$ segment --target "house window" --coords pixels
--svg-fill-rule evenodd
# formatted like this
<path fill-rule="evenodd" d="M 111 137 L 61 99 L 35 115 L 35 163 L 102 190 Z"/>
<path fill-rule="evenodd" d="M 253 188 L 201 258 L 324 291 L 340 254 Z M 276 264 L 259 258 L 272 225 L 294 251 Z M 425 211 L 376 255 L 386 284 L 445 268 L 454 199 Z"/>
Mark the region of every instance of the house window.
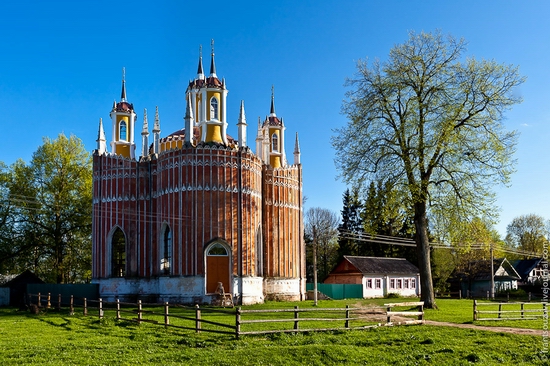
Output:
<path fill-rule="evenodd" d="M 409 279 L 404 279 L 404 288 L 407 289 L 409 288 Z"/>
<path fill-rule="evenodd" d="M 210 102 L 210 115 L 211 119 L 216 120 L 218 120 L 219 119 L 218 114 L 218 102 L 217 98 L 213 97 Z"/>
<path fill-rule="evenodd" d="M 375 287 L 376 289 L 380 289 L 381 287 L 381 279 L 376 279 L 375 282 Z"/>
<path fill-rule="evenodd" d="M 277 152 L 279 151 L 279 147 L 278 136 L 275 132 L 272 136 L 272 150 L 273 152 Z"/>
<path fill-rule="evenodd" d="M 411 279 L 411 289 L 415 289 L 416 287 L 416 283 L 415 279 Z"/>
<path fill-rule="evenodd" d="M 122 140 L 127 141 L 127 126 L 125 121 L 121 121 L 119 127 L 119 139 Z"/>
<path fill-rule="evenodd" d="M 395 279 L 390 279 L 390 289 L 394 289 L 395 287 Z"/>
<path fill-rule="evenodd" d="M 112 277 L 125 277 L 125 264 L 126 258 L 125 247 L 126 245 L 125 240 L 125 236 L 123 232 L 120 228 L 117 228 L 113 234 L 111 241 L 112 261 Z"/>
<path fill-rule="evenodd" d="M 371 289 L 372 289 L 372 279 L 367 279 L 366 282 L 366 288 Z"/>
<path fill-rule="evenodd" d="M 402 287 L 402 281 L 403 280 L 399 279 L 397 281 L 397 289 L 401 289 Z"/>
<path fill-rule="evenodd" d="M 172 250 L 172 236 L 170 228 L 166 225 L 162 239 L 163 247 L 162 257 L 160 265 L 161 273 L 165 275 L 170 275 L 170 266 Z"/>

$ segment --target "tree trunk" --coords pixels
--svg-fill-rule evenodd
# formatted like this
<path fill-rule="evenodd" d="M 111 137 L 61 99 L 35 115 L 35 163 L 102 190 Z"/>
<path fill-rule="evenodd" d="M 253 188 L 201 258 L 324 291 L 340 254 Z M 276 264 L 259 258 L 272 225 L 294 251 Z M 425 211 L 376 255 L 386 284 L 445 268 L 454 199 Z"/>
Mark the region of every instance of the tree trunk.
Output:
<path fill-rule="evenodd" d="M 420 277 L 421 301 L 424 301 L 424 308 L 437 308 L 435 301 L 435 297 L 433 287 L 430 258 L 430 250 L 427 226 L 426 209 L 426 202 L 421 203 L 415 203 L 414 207 L 415 211 L 414 220 L 416 231 L 416 235 L 415 237 L 417 248 Z"/>

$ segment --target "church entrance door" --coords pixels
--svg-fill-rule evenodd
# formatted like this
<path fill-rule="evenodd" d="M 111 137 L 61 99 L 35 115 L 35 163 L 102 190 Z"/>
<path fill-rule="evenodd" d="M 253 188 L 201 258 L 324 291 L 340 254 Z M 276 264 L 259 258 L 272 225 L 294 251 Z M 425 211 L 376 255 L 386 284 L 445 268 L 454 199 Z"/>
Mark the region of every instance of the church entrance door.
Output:
<path fill-rule="evenodd" d="M 230 257 L 226 248 L 222 244 L 216 243 L 209 247 L 206 257 L 206 293 L 212 293 L 216 292 L 219 282 L 221 282 L 226 293 L 231 293 L 230 274 Z"/>

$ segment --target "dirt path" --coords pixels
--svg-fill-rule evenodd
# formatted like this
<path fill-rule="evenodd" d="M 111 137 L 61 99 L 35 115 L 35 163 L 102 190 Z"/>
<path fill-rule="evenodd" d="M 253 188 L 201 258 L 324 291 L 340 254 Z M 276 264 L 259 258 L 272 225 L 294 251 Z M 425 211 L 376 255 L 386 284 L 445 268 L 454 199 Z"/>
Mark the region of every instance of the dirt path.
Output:
<path fill-rule="evenodd" d="M 509 333 L 523 335 L 542 336 L 542 330 L 527 329 L 521 328 L 503 327 L 499 327 L 481 326 L 470 324 L 463 324 L 425 320 L 425 324 L 439 326 L 445 326 L 456 327 L 460 328 L 482 330 L 487 331 Z"/>

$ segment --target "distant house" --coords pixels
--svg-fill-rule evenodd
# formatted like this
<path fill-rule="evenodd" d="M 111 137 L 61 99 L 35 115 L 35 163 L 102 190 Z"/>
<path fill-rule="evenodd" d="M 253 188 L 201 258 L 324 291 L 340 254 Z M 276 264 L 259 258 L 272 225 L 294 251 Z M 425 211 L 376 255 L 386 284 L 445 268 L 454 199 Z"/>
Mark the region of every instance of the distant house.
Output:
<path fill-rule="evenodd" d="M 403 258 L 364 257 L 360 256 L 345 256 L 342 260 L 323 282 L 327 284 L 361 284 L 363 287 L 363 298 L 369 298 L 384 297 L 391 293 L 399 294 L 401 296 L 420 296 L 419 280 L 420 281 L 418 268 Z"/>
<path fill-rule="evenodd" d="M 449 281 L 451 285 L 451 291 L 462 291 L 463 296 L 484 297 L 490 291 L 491 285 L 491 260 L 478 260 L 469 262 L 467 265 L 456 269 L 451 275 Z M 521 278 L 510 262 L 505 258 L 493 259 L 494 289 L 495 293 L 518 289 L 518 282 Z"/>
<path fill-rule="evenodd" d="M 547 263 L 543 261 L 543 258 L 533 258 L 535 259 L 519 260 L 515 260 L 510 262 L 514 268 L 521 278 L 518 282 L 518 286 L 531 286 L 535 285 L 538 281 L 542 281 L 542 278 L 545 270 L 548 271 Z M 543 267 L 546 265 L 546 268 Z"/>
<path fill-rule="evenodd" d="M 6 282 L 1 285 L 3 287 L 10 288 L 10 299 L 9 304 L 12 306 L 21 306 L 25 304 L 25 296 L 26 292 L 27 284 L 44 284 L 44 281 L 32 272 L 29 270 L 27 270 L 22 273 L 10 279 Z"/>

